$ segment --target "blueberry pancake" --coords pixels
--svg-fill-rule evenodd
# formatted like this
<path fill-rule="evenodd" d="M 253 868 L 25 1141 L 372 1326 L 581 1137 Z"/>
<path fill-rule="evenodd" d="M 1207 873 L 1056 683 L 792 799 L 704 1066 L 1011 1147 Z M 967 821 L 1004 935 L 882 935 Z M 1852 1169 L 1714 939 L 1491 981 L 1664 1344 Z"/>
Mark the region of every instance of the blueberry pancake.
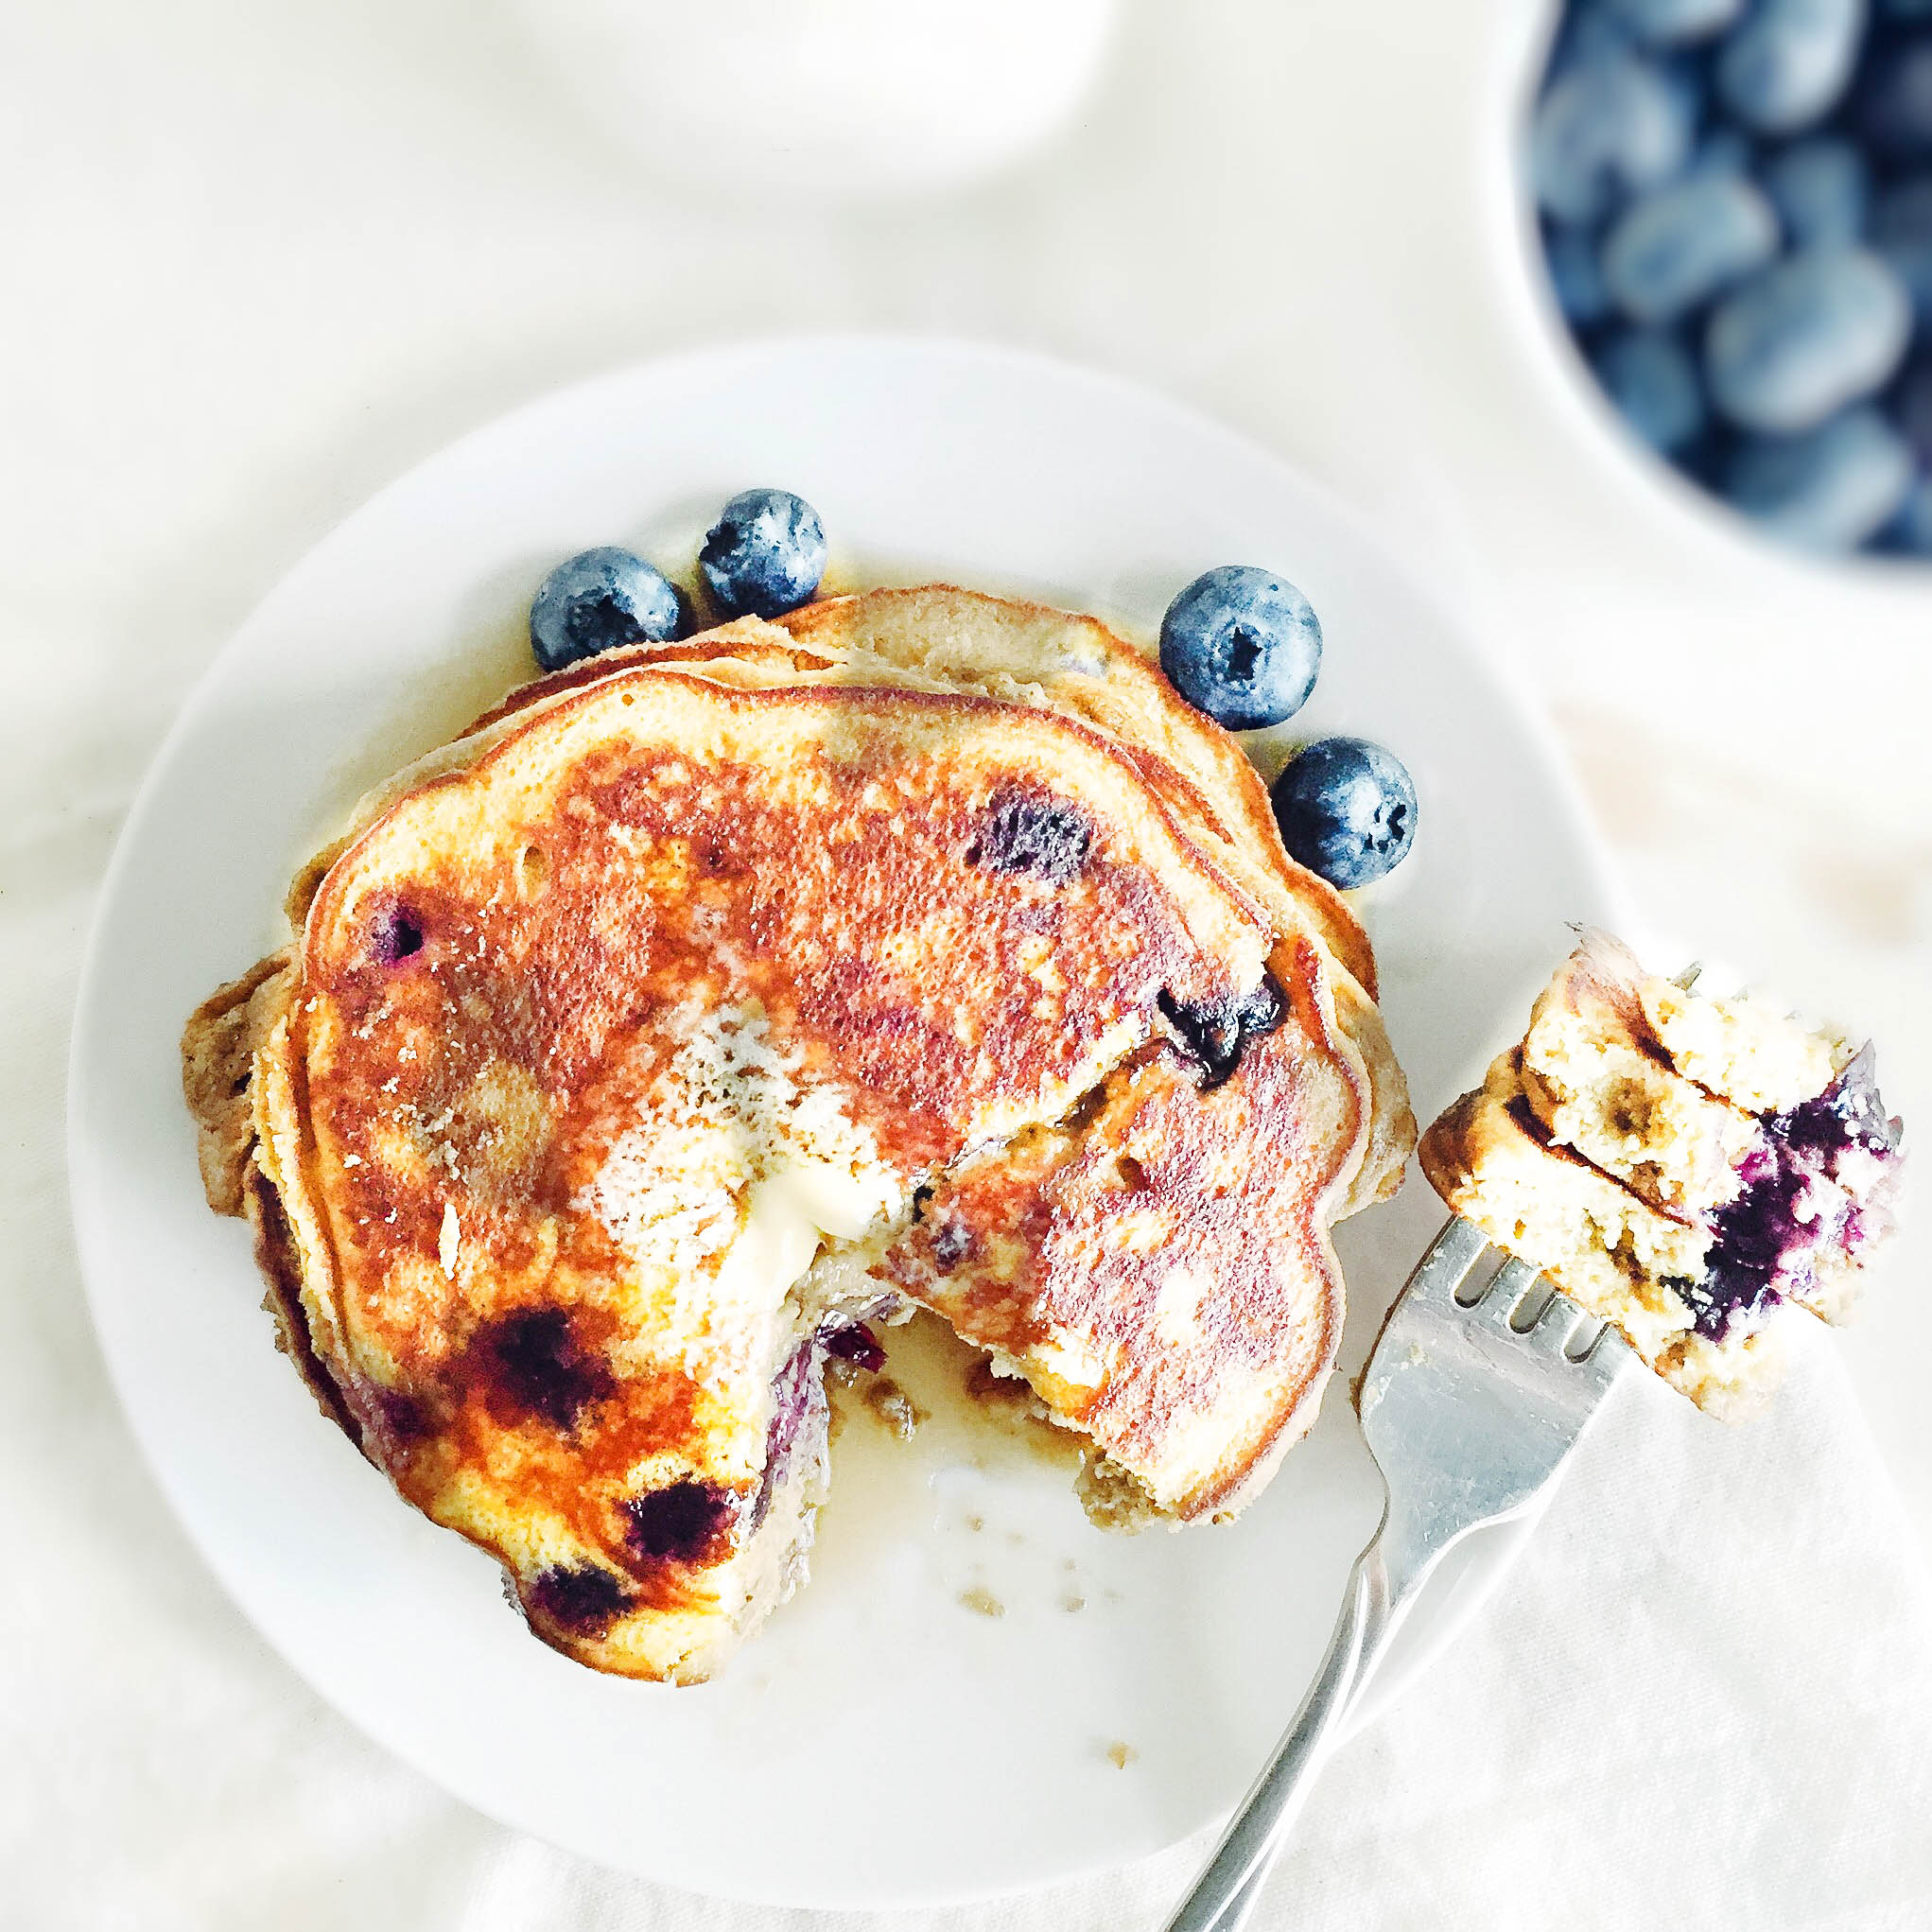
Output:
<path fill-rule="evenodd" d="M 1119 740 L 1056 712 L 914 678 L 857 684 L 731 654 L 772 642 L 745 627 L 704 661 L 640 662 L 629 653 L 546 682 L 383 790 L 291 893 L 298 942 L 209 1001 L 189 1023 L 183 1056 L 211 1204 L 251 1214 L 285 1346 L 328 1409 L 411 1503 L 499 1557 L 534 1631 L 595 1668 L 682 1681 L 705 1677 L 797 1582 L 827 1473 L 823 1361 L 857 1319 L 915 1300 L 1035 1384 L 1055 1420 L 1088 1437 L 1089 1506 L 1101 1516 L 1197 1521 L 1237 1508 L 1312 1419 L 1339 1339 L 1343 1296 L 1327 1226 L 1366 1186 L 1377 1079 L 1336 1011 L 1334 957 L 1307 931 L 1283 932 L 1218 862 Z"/>
<path fill-rule="evenodd" d="M 1077 720 L 1122 748 L 1188 835 L 1265 914 L 1284 941 L 1311 937 L 1328 955 L 1326 972 L 1340 1024 L 1370 1068 L 1369 1147 L 1342 1214 L 1388 1195 L 1398 1184 L 1417 1131 L 1404 1083 L 1375 1001 L 1375 965 L 1366 935 L 1340 893 L 1286 855 L 1260 775 L 1233 739 L 1183 700 L 1142 653 L 1092 618 L 940 584 L 825 599 L 786 614 L 774 623 L 743 618 L 685 642 L 637 646 L 522 688 L 471 728 L 490 730 L 514 711 L 602 674 L 616 662 L 681 663 L 709 678 L 742 686 L 836 684 L 974 692 L 1005 703 L 1046 708 Z"/>
<path fill-rule="evenodd" d="M 1447 1202 L 1593 1312 L 1616 1322 L 1651 1366 L 1710 1411 L 1736 1417 L 1756 1408 L 1781 1377 L 1787 1331 L 1807 1313 L 1836 1323 L 1850 1314 L 1866 1262 L 1890 1231 L 1901 1167 L 1899 1121 L 1887 1118 L 1875 1086 L 1873 1055 L 1750 998 L 1714 999 L 1646 972 L 1618 941 L 1591 932 L 1537 1001 L 1523 1042 L 1492 1063 L 1483 1088 L 1462 1097 L 1430 1126 L 1420 1145 L 1423 1169 Z"/>

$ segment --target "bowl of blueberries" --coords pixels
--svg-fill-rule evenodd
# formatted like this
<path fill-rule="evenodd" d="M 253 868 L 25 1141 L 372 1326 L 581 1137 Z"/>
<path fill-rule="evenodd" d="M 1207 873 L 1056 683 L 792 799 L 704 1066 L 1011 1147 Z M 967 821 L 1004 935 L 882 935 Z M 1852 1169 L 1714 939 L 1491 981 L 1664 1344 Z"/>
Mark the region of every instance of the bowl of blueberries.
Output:
<path fill-rule="evenodd" d="M 1528 13 L 1515 207 L 1532 262 L 1535 297 L 1598 425 L 1685 504 L 1714 504 L 1726 521 L 1814 555 L 1902 560 L 1906 570 L 1932 562 L 1932 0 L 1560 0 Z"/>

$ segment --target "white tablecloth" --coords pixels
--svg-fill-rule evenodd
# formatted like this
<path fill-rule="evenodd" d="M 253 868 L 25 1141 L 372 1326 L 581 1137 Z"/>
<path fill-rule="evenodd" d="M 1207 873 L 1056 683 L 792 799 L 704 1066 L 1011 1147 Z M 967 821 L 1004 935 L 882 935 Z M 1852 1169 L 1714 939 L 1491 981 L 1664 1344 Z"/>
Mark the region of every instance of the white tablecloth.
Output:
<path fill-rule="evenodd" d="M 1648 918 L 1877 1036 L 1894 1104 L 1932 1119 L 1932 763 L 1921 752 L 1932 605 L 1784 565 L 1694 523 L 1583 448 L 1513 328 L 1495 221 L 1498 6 L 1139 5 L 1080 123 L 1025 174 L 940 205 L 890 214 L 701 206 L 660 186 L 571 116 L 505 18 L 474 0 L 339 0 L 327 6 L 76 0 L 9 16 L 0 63 L 0 663 L 6 1236 L 0 1267 L 0 1923 L 26 1927 L 688 1928 L 792 1923 L 603 1874 L 480 1820 L 347 1730 L 252 1635 L 185 1547 L 114 1412 L 79 1298 L 62 1185 L 60 1118 L 67 1018 L 84 920 L 130 791 L 194 675 L 249 607 L 334 519 L 407 462 L 506 405 L 613 361 L 717 335 L 800 323 L 939 326 L 1052 346 L 1178 391 L 1300 460 L 1384 523 L 1556 717 Z M 1932 1442 L 1920 1388 L 1932 1340 L 1923 1234 L 1896 1251 L 1860 1332 L 1812 1352 L 1770 1421 L 1726 1434 L 1648 1386 L 1609 1420 L 1484 1622 L 1379 1730 L 1334 1763 L 1269 1894 L 1267 1923 L 1288 1926 L 1921 1926 L 1932 1923 Z M 1157 1923 L 1200 1846 L 1104 1881 L 911 1924 L 1115 1928 Z"/>

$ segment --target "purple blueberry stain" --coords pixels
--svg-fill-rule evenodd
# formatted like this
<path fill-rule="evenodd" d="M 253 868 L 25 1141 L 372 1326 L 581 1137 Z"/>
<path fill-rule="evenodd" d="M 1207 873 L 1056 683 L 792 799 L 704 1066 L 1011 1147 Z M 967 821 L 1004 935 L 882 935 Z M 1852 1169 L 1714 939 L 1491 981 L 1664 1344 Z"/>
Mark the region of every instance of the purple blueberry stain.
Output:
<path fill-rule="evenodd" d="M 630 1548 L 640 1558 L 650 1561 L 703 1562 L 715 1559 L 727 1542 L 738 1509 L 738 1493 L 722 1486 L 696 1479 L 685 1479 L 631 1500 L 625 1506 Z"/>
<path fill-rule="evenodd" d="M 393 966 L 422 951 L 426 942 L 426 935 L 420 921 L 401 906 L 392 904 L 378 912 L 370 928 L 370 955 L 381 966 Z"/>
<path fill-rule="evenodd" d="M 815 1338 L 810 1336 L 796 1347 L 772 1384 L 773 1414 L 768 1424 L 765 1465 L 751 1513 L 751 1529 L 759 1528 L 766 1517 L 774 1495 L 789 1473 L 791 1464 L 809 1433 L 809 1420 L 815 1411 L 824 1414 L 824 1396 L 819 1371 L 822 1355 Z"/>
<path fill-rule="evenodd" d="M 943 1272 L 950 1272 L 965 1259 L 972 1244 L 972 1237 L 966 1224 L 957 1218 L 949 1218 L 934 1231 L 931 1245 L 934 1264 Z"/>
<path fill-rule="evenodd" d="M 600 1356 L 581 1345 L 566 1310 L 546 1308 L 520 1311 L 493 1323 L 485 1332 L 482 1350 L 494 1386 L 516 1409 L 539 1416 L 560 1430 L 569 1428 L 583 1409 L 612 1393 L 616 1381 Z"/>
<path fill-rule="evenodd" d="M 844 1320 L 822 1332 L 824 1345 L 829 1354 L 868 1372 L 876 1372 L 883 1367 L 886 1360 L 884 1351 L 872 1330 L 863 1323 Z"/>
<path fill-rule="evenodd" d="M 1714 1237 L 1702 1282 L 1675 1285 L 1693 1311 L 1697 1332 L 1720 1338 L 1740 1319 L 1753 1318 L 1784 1297 L 1803 1295 L 1815 1285 L 1819 1260 L 1854 1253 L 1867 1237 L 1872 1169 L 1866 1169 L 1865 1198 L 1846 1172 L 1846 1156 L 1855 1151 L 1868 1157 L 1881 1175 L 1897 1157 L 1902 1123 L 1887 1116 L 1875 1084 L 1875 1057 L 1868 1044 L 1819 1095 L 1765 1119 L 1767 1140 L 1741 1163 L 1742 1191 L 1713 1216 Z"/>
<path fill-rule="evenodd" d="M 1811 1283 L 1813 1255 L 1823 1231 L 1811 1177 L 1767 1147 L 1749 1155 L 1744 1168 L 1745 1191 L 1714 1216 L 1715 1233 L 1703 1279 L 1688 1295 L 1698 1332 L 1721 1338 L 1739 1318 L 1755 1317 L 1793 1290 L 1801 1292 Z"/>
<path fill-rule="evenodd" d="M 1084 869 L 1094 835 L 1091 822 L 1078 807 L 1048 792 L 1008 784 L 996 791 L 987 805 L 977 835 L 966 853 L 967 863 L 999 873 L 1031 876 L 1055 887 L 1067 883 Z"/>
<path fill-rule="evenodd" d="M 621 1578 L 598 1565 L 551 1566 L 538 1573 L 528 1592 L 529 1608 L 536 1617 L 559 1629 L 576 1636 L 598 1637 L 633 1606 L 634 1595 Z"/>
<path fill-rule="evenodd" d="M 1875 1081 L 1875 1055 L 1869 1042 L 1847 1065 L 1821 1094 L 1769 1121 L 1768 1129 L 1775 1140 L 1801 1155 L 1812 1157 L 1835 1179 L 1841 1156 L 1854 1148 L 1881 1160 L 1895 1157 L 1902 1135 L 1902 1122 L 1887 1116 Z"/>
<path fill-rule="evenodd" d="M 392 1455 L 436 1432 L 437 1423 L 425 1401 L 408 1391 L 369 1383 L 359 1392 L 368 1415 L 368 1424 L 384 1451 Z"/>

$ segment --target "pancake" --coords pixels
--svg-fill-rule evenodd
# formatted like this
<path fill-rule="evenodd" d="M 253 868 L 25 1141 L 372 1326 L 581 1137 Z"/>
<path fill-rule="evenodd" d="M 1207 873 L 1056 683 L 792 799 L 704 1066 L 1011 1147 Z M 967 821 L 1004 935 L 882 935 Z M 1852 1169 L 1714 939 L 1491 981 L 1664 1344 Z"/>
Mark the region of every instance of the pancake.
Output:
<path fill-rule="evenodd" d="M 1376 969 L 1366 935 L 1340 893 L 1287 856 L 1262 780 L 1235 740 L 1182 699 L 1142 653 L 1092 618 L 944 585 L 872 591 L 809 603 L 772 623 L 742 618 L 689 640 L 630 648 L 527 685 L 469 727 L 488 732 L 516 711 L 593 681 L 621 663 L 674 663 L 740 687 L 835 683 L 975 692 L 1005 702 L 1047 708 L 1082 722 L 1123 748 L 1192 841 L 1264 912 L 1285 942 L 1310 936 L 1323 948 L 1338 1023 L 1366 1060 L 1371 1088 L 1368 1147 L 1342 1215 L 1394 1193 L 1417 1135 L 1406 1088 L 1375 1001 Z"/>
<path fill-rule="evenodd" d="M 1055 1420 L 1088 1438 L 1095 1512 L 1188 1523 L 1238 1508 L 1312 1419 L 1339 1338 L 1343 1293 L 1326 1230 L 1360 1182 L 1375 1093 L 1364 1054 L 1337 1018 L 1334 959 L 1307 931 L 1284 933 L 1192 836 L 1173 798 L 1117 740 L 1062 713 L 923 681 L 750 660 L 774 640 L 733 627 L 680 662 L 609 662 L 529 690 L 364 804 L 356 829 L 296 882 L 301 946 L 201 1008 L 184 1044 L 212 1201 L 251 1211 L 289 1351 L 351 1435 L 414 1505 L 498 1555 L 536 1633 L 596 1668 L 685 1681 L 708 1674 L 796 1582 L 826 1473 L 823 1358 L 851 1322 L 910 1297 L 936 1310 L 1038 1389 Z"/>
<path fill-rule="evenodd" d="M 1871 1053 L 1752 999 L 1715 999 L 1648 972 L 1609 934 L 1590 933 L 1537 1001 L 1523 1042 L 1494 1061 L 1481 1088 L 1463 1096 L 1431 1125 L 1421 1141 L 1422 1167 L 1446 1202 L 1596 1314 L 1615 1322 L 1650 1366 L 1709 1411 L 1735 1419 L 1756 1410 L 1782 1378 L 1789 1332 L 1808 1314 L 1835 1323 L 1850 1315 L 1868 1262 L 1892 1231 L 1902 1126 L 1883 1112 Z"/>

